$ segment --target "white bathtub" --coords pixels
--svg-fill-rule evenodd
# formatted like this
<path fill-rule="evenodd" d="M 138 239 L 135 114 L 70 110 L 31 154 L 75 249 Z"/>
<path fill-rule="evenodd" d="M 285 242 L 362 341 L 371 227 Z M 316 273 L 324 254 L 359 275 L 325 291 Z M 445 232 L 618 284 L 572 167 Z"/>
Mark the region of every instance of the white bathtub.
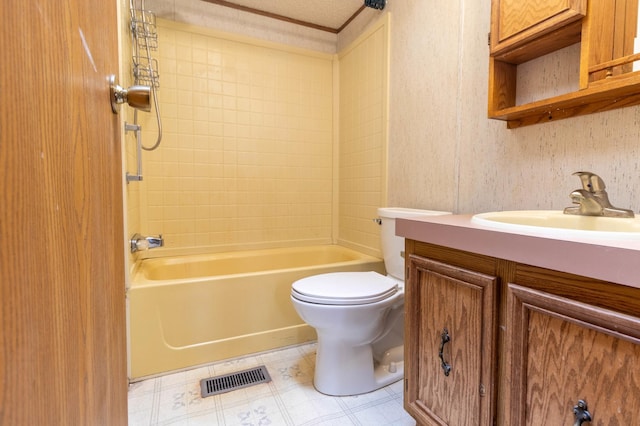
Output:
<path fill-rule="evenodd" d="M 295 280 L 315 274 L 340 271 L 384 271 L 383 261 L 340 246 L 327 246 L 300 247 L 147 259 L 140 261 L 134 270 L 131 287 L 128 291 L 130 339 L 130 372 L 131 380 L 242 355 L 315 340 L 315 331 L 300 319 L 290 301 L 290 287 Z"/>

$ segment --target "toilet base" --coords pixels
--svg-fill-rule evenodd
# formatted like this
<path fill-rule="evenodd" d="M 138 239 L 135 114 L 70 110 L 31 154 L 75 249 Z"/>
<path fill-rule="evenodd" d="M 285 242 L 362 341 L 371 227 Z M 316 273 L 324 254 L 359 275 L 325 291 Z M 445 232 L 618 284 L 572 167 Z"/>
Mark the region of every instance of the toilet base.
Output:
<path fill-rule="evenodd" d="M 380 362 L 375 362 L 372 354 L 371 345 L 367 345 L 356 347 L 349 347 L 338 342 L 319 342 L 317 353 L 314 380 L 314 386 L 321 393 L 333 396 L 344 396 L 368 393 L 400 380 L 404 377 L 403 347 L 392 348 Z"/>

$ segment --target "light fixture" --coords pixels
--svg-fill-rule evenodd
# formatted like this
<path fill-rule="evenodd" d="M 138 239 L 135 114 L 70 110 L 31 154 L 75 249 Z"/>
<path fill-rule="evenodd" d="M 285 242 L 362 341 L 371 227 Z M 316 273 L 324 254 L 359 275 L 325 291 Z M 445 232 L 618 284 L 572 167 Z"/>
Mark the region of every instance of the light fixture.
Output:
<path fill-rule="evenodd" d="M 365 0 L 364 3 L 365 6 L 376 9 L 381 10 L 386 6 L 386 0 Z"/>

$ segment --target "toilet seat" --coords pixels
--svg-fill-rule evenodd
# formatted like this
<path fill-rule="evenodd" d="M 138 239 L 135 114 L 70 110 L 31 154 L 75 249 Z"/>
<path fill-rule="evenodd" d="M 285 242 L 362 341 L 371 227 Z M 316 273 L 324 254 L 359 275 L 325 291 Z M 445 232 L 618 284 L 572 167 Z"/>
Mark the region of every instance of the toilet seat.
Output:
<path fill-rule="evenodd" d="M 394 280 L 375 272 L 339 272 L 312 276 L 295 281 L 292 286 L 292 296 L 301 301 L 327 305 L 360 305 L 378 302 L 388 298 L 398 292 L 399 288 L 398 283 Z"/>

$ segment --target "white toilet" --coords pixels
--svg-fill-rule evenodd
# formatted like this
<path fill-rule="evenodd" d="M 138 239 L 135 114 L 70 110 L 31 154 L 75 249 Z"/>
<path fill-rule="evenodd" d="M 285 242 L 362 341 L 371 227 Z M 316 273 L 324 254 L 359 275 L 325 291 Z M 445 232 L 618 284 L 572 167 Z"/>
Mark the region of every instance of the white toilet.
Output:
<path fill-rule="evenodd" d="M 395 218 L 450 214 L 445 212 L 398 208 L 378 208 L 378 214 L 380 219 L 382 248 L 387 276 L 372 272 L 342 272 L 317 275 L 298 280 L 292 284 L 291 298 L 296 311 L 305 322 L 316 329 L 318 339 L 314 383 L 317 390 L 325 394 L 339 396 L 367 393 L 402 379 L 404 371 L 403 348 L 404 316 L 404 238 L 395 236 Z"/>

